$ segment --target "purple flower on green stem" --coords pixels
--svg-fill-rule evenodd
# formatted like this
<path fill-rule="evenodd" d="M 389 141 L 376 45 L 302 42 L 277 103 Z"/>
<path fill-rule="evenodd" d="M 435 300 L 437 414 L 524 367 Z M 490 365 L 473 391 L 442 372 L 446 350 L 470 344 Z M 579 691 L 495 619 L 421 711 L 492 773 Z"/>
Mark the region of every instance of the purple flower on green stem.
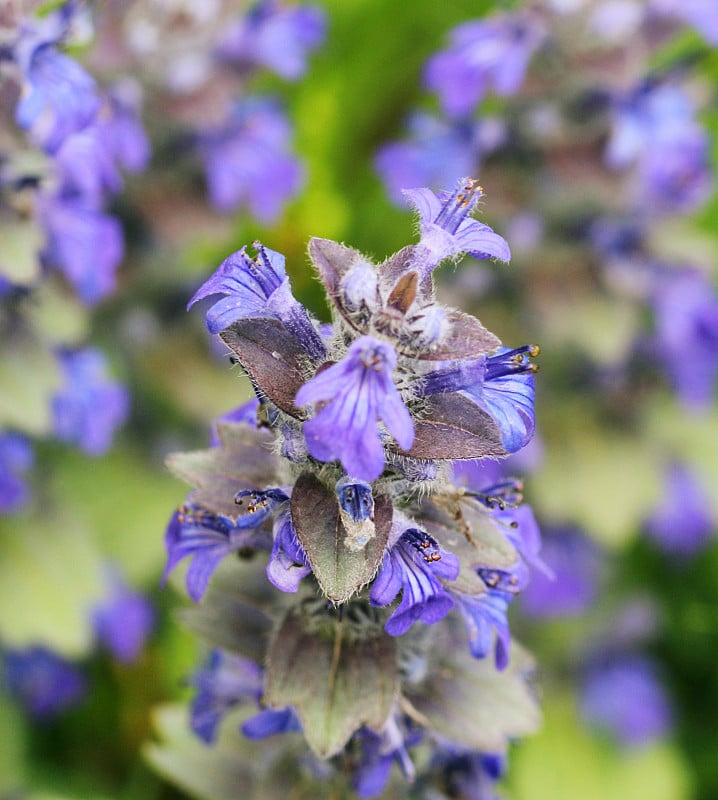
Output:
<path fill-rule="evenodd" d="M 59 351 L 58 358 L 63 377 L 63 384 L 52 400 L 53 425 L 54 433 L 60 440 L 74 444 L 90 455 L 101 455 L 111 447 L 114 433 L 125 421 L 129 412 L 129 395 L 124 387 L 108 378 L 105 356 L 93 347 L 75 351 Z"/>
<path fill-rule="evenodd" d="M 430 625 L 441 620 L 455 604 L 439 579 L 455 580 L 459 572 L 459 562 L 456 556 L 443 550 L 429 534 L 417 528 L 409 527 L 402 532 L 395 543 L 387 552 L 370 591 L 370 602 L 376 606 L 387 606 L 402 592 L 401 602 L 386 622 L 385 629 L 392 636 L 401 636 L 418 620 Z"/>
<path fill-rule="evenodd" d="M 356 734 L 356 740 L 361 744 L 361 758 L 352 776 L 352 785 L 359 798 L 371 798 L 382 794 L 389 780 L 392 766 L 395 761 L 408 782 L 413 782 L 416 770 L 408 752 L 407 747 L 418 743 L 421 737 L 418 731 L 405 730 L 406 726 L 401 724 L 395 711 L 389 717 L 383 728 L 378 732 L 365 727 Z"/>
<path fill-rule="evenodd" d="M 424 275 L 429 273 L 444 260 L 465 253 L 480 259 L 496 258 L 504 262 L 510 261 L 511 255 L 507 242 L 488 226 L 470 217 L 483 193 L 482 187 L 474 179 L 464 178 L 458 182 L 457 187 L 452 194 L 444 193 L 437 195 L 428 188 L 407 189 L 403 193 L 418 212 L 421 235 L 419 246 L 422 252 L 414 266 Z"/>
<path fill-rule="evenodd" d="M 316 414 L 303 425 L 309 454 L 321 461 L 339 460 L 348 474 L 361 480 L 370 482 L 378 478 L 384 467 L 384 451 L 377 424 L 380 418 L 399 446 L 406 450 L 412 446 L 414 431 L 412 419 L 398 392 L 392 378 L 397 358 L 394 348 L 389 344 L 364 335 L 352 343 L 347 354 L 341 361 L 321 370 L 297 392 L 296 403 L 299 407 L 314 403 Z M 317 405 L 326 400 L 324 407 Z"/>

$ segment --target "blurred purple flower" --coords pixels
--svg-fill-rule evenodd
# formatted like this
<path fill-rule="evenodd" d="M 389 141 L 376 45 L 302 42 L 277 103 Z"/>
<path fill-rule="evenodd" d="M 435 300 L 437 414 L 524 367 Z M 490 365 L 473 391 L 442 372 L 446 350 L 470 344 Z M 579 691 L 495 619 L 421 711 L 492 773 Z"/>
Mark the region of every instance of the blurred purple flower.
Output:
<path fill-rule="evenodd" d="M 439 95 L 442 107 L 449 116 L 459 117 L 470 113 L 492 88 L 499 96 L 508 96 L 517 92 L 523 82 L 529 62 L 545 36 L 537 17 L 527 14 L 503 14 L 466 23 L 451 31 L 449 47 L 432 57 L 428 62 L 425 73 L 425 87 Z"/>
<path fill-rule="evenodd" d="M 370 482 L 379 477 L 384 467 L 384 452 L 376 421 L 381 419 L 400 447 L 407 450 L 411 447 L 414 434 L 413 421 L 397 390 L 392 378 L 397 356 L 391 345 L 368 336 L 363 336 L 352 343 L 347 354 L 340 362 L 320 371 L 298 391 L 295 402 L 299 406 L 330 401 L 303 425 L 309 454 L 321 461 L 340 460 L 348 475 Z"/>
<path fill-rule="evenodd" d="M 669 733 L 672 726 L 672 714 L 670 704 L 651 661 L 641 655 L 612 656 L 590 666 L 584 678 L 581 690 L 581 711 L 586 723 L 611 733 L 620 743 L 631 746 L 640 746 Z"/>
<path fill-rule="evenodd" d="M 543 618 L 568 617 L 581 615 L 594 603 L 597 594 L 602 560 L 596 545 L 578 530 L 567 526 L 544 530 L 541 554 L 542 558 L 553 574 L 553 579 L 539 571 L 532 574 L 531 580 L 522 594 L 521 601 L 522 609 L 531 616 Z"/>
<path fill-rule="evenodd" d="M 718 295 L 712 285 L 701 273 L 691 270 L 666 271 L 657 278 L 651 303 L 654 312 L 655 330 L 654 339 L 656 360 L 663 367 L 679 398 L 687 406 L 693 408 L 707 408 L 713 401 L 716 378 L 718 374 Z"/>
<path fill-rule="evenodd" d="M 260 222 L 267 224 L 275 220 L 286 202 L 297 193 L 302 182 L 302 170 L 297 160 L 289 154 L 291 130 L 288 120 L 276 105 L 266 99 L 245 98 L 238 102 L 229 118 L 222 126 L 204 130 L 198 137 L 198 150 L 203 161 L 211 203 L 220 211 L 231 212 L 245 202 L 250 211 Z"/>
<path fill-rule="evenodd" d="M 710 45 L 718 45 L 718 17 L 714 0 L 652 0 L 652 7 L 656 12 L 677 18 L 696 29 Z"/>
<path fill-rule="evenodd" d="M 122 178 L 116 165 L 114 157 L 104 138 L 101 127 L 93 124 L 86 127 L 81 131 L 65 138 L 55 156 L 54 161 L 61 183 L 63 198 L 69 198 L 79 196 L 86 204 L 99 209 L 106 196 L 118 193 L 122 187 Z"/>
<path fill-rule="evenodd" d="M 361 758 L 352 775 L 352 786 L 359 798 L 371 798 L 380 795 L 384 790 L 389 780 L 392 764 L 396 761 L 407 781 L 412 782 L 416 772 L 406 747 L 418 743 L 421 734 L 417 731 L 405 731 L 399 723 L 397 712 L 390 715 L 381 731 L 376 731 L 363 727 L 356 735 L 356 740 L 361 744 Z"/>
<path fill-rule="evenodd" d="M 252 717 L 248 719 L 242 724 L 240 729 L 245 736 L 252 740 L 261 740 L 270 736 L 286 733 L 301 731 L 301 723 L 292 708 L 288 707 L 283 709 L 264 708 Z"/>
<path fill-rule="evenodd" d="M 147 167 L 151 156 L 150 143 L 139 116 L 141 101 L 141 87 L 130 79 L 125 79 L 112 86 L 108 93 L 105 112 L 100 114 L 98 124 L 104 141 L 116 162 L 129 173 L 140 173 Z"/>
<path fill-rule="evenodd" d="M 409 119 L 407 140 L 385 144 L 376 155 L 375 164 L 391 198 L 397 204 L 403 204 L 403 186 L 424 186 L 437 190 L 445 186 L 454 184 L 464 176 L 479 173 L 482 157 L 503 143 L 505 128 L 497 118 L 486 118 L 470 122 L 452 123 L 426 113 L 416 113 Z"/>
<path fill-rule="evenodd" d="M 123 424 L 129 414 L 129 395 L 124 387 L 108 378 L 106 360 L 101 352 L 93 347 L 75 351 L 63 350 L 57 354 L 63 377 L 63 384 L 52 400 L 53 425 L 54 433 L 60 440 L 74 444 L 90 455 L 101 455 L 111 447 L 113 436 L 117 428 Z"/>
<path fill-rule="evenodd" d="M 308 54 L 323 42 L 326 25 L 324 13 L 318 6 L 284 5 L 274 0 L 260 0 L 243 16 L 233 21 L 222 35 L 215 50 L 221 59 L 242 65 L 267 67 L 287 80 L 296 80 L 306 72 Z"/>
<path fill-rule="evenodd" d="M 0 514 L 9 514 L 17 512 L 27 504 L 30 498 L 30 490 L 22 476 L 30 470 L 33 464 L 34 458 L 31 446 L 27 439 L 20 435 L 5 431 L 0 433 Z"/>
<path fill-rule="evenodd" d="M 715 533 L 716 525 L 712 512 L 710 498 L 694 472 L 687 465 L 676 463 L 670 466 L 665 477 L 664 492 L 660 502 L 646 521 L 646 533 L 669 555 L 685 556 L 689 557 L 697 553 Z"/>
<path fill-rule="evenodd" d="M 71 663 L 45 647 L 37 645 L 24 650 L 5 650 L 2 657 L 3 679 L 5 690 L 23 706 L 31 716 L 39 720 L 49 720 L 78 704 L 86 693 L 87 688 L 85 679 L 81 672 Z"/>
<path fill-rule="evenodd" d="M 429 534 L 415 527 L 408 527 L 402 531 L 395 542 L 386 553 L 370 591 L 370 603 L 376 606 L 387 606 L 402 590 L 402 599 L 385 624 L 385 630 L 392 636 L 402 636 L 417 620 L 432 625 L 444 618 L 454 605 L 453 600 L 445 590 L 439 579 L 454 580 L 458 577 L 460 564 L 456 556 L 443 550 Z"/>
<path fill-rule="evenodd" d="M 193 731 L 205 744 L 212 744 L 216 739 L 221 718 L 230 710 L 244 701 L 259 702 L 263 689 L 263 671 L 261 667 L 246 658 L 215 649 L 210 654 L 203 666 L 192 675 L 191 683 L 196 692 L 191 704 L 190 713 L 190 723 Z"/>
<path fill-rule="evenodd" d="M 54 153 L 71 134 L 79 132 L 92 122 L 101 106 L 94 79 L 73 59 L 59 52 L 55 46 L 56 42 L 47 41 L 28 28 L 21 37 L 16 47 L 17 60 L 24 77 L 23 94 L 16 110 L 16 121 L 19 126 L 29 131 L 34 142 L 50 153 Z"/>
<path fill-rule="evenodd" d="M 106 648 L 118 662 L 128 664 L 136 661 L 140 656 L 147 640 L 154 626 L 155 617 L 151 604 L 142 594 L 134 591 L 121 580 L 114 567 L 107 568 L 106 580 L 108 591 L 106 597 L 92 609 L 92 620 L 96 636 L 100 644 Z"/>
<path fill-rule="evenodd" d="M 124 255 L 124 242 L 121 226 L 116 219 L 103 213 L 92 204 L 78 198 L 53 195 L 42 198 L 40 209 L 41 220 L 47 231 L 48 241 L 45 256 L 50 263 L 59 268 L 74 287 L 82 301 L 89 305 L 95 305 L 115 289 L 115 273 Z"/>
<path fill-rule="evenodd" d="M 641 189 L 639 200 L 642 205 L 660 212 L 692 210 L 706 199 L 712 187 L 712 181 L 709 160 L 709 138 L 697 119 L 693 101 L 680 86 L 644 83 L 632 92 L 615 99 L 612 132 L 605 155 L 606 163 L 613 169 L 624 169 L 635 163 Z"/>

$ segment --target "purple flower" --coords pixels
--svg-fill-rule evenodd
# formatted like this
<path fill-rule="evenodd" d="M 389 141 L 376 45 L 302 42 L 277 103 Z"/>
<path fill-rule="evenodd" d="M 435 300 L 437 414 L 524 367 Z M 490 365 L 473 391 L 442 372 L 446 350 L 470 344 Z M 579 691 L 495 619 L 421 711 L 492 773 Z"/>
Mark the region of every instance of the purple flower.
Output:
<path fill-rule="evenodd" d="M 420 243 L 424 263 L 414 264 L 424 275 L 430 273 L 442 260 L 466 253 L 481 259 L 496 258 L 505 262 L 510 261 L 511 255 L 507 242 L 489 227 L 469 217 L 483 194 L 483 188 L 473 179 L 465 178 L 460 181 L 452 194 L 442 193 L 438 196 L 428 188 L 409 189 L 403 193 L 418 212 L 421 235 Z M 415 261 L 420 262 L 421 257 Z"/>
<path fill-rule="evenodd" d="M 47 720 L 53 718 L 79 703 L 87 691 L 84 677 L 74 665 L 45 647 L 37 645 L 24 650 L 5 650 L 2 659 L 4 687 L 9 694 L 17 699 L 30 715 L 40 720 Z"/>
<path fill-rule="evenodd" d="M 680 400 L 687 406 L 693 408 L 706 408 L 712 403 L 718 374 L 718 296 L 710 282 L 700 273 L 690 270 L 665 271 L 659 278 L 651 301 L 654 310 L 655 330 L 655 356 L 667 374 Z"/>
<path fill-rule="evenodd" d="M 39 40 L 29 30 L 17 45 L 17 59 L 24 76 L 23 95 L 16 109 L 16 121 L 19 126 L 29 131 L 33 141 L 50 153 L 54 153 L 70 135 L 79 132 L 92 122 L 101 106 L 94 79 L 73 59 L 57 51 L 53 42 Z"/>
<path fill-rule="evenodd" d="M 117 194 L 122 186 L 122 178 L 116 165 L 114 157 L 103 136 L 102 129 L 97 125 L 90 125 L 81 131 L 67 137 L 57 151 L 54 161 L 62 184 L 63 197 L 67 198 L 77 196 L 91 206 L 99 208 L 106 195 Z"/>
<path fill-rule="evenodd" d="M 93 348 L 85 348 L 77 351 L 59 351 L 58 359 L 63 375 L 63 386 L 52 398 L 53 430 L 59 439 L 76 445 L 89 455 L 101 455 L 110 448 L 115 430 L 126 421 L 129 410 L 129 399 L 126 389 L 108 378 L 105 358 L 101 352 Z"/>
<path fill-rule="evenodd" d="M 274 586 L 284 592 L 293 593 L 298 592 L 299 582 L 312 571 L 296 533 L 291 517 L 288 504 L 276 517 L 273 530 L 273 545 L 269 561 L 267 565 L 267 577 Z"/>
<path fill-rule="evenodd" d="M 17 512 L 26 505 L 30 497 L 30 490 L 22 476 L 32 468 L 34 458 L 32 449 L 29 442 L 21 435 L 3 431 L 0 435 L 0 514 L 9 514 Z"/>
<path fill-rule="evenodd" d="M 553 578 L 539 572 L 533 574 L 530 582 L 522 593 L 521 602 L 523 610 L 531 616 L 543 618 L 573 617 L 581 614 L 591 607 L 597 596 L 601 565 L 601 558 L 597 547 L 583 534 L 574 528 L 563 527 L 550 530 L 543 538 L 542 557 L 552 572 Z"/>
<path fill-rule="evenodd" d="M 508 96 L 517 92 L 523 82 L 530 59 L 543 39 L 543 31 L 536 18 L 527 14 L 503 14 L 481 20 L 472 21 L 455 28 L 451 33 L 449 48 L 437 54 L 428 62 L 425 73 L 425 86 L 438 94 L 444 111 L 450 116 L 459 117 L 470 113 L 492 88 L 499 96 Z"/>
<path fill-rule="evenodd" d="M 134 662 L 139 658 L 144 648 L 146 641 L 154 626 L 154 612 L 148 600 L 142 595 L 134 591 L 120 579 L 115 570 L 110 568 L 107 573 L 108 594 L 102 602 L 95 606 L 92 612 L 92 621 L 98 641 L 112 654 L 117 661 L 127 664 Z"/>
<path fill-rule="evenodd" d="M 259 702 L 263 689 L 263 670 L 258 665 L 246 658 L 216 649 L 211 652 L 204 665 L 192 676 L 191 682 L 196 691 L 190 707 L 190 724 L 194 733 L 207 744 L 212 744 L 216 739 L 221 719 L 229 710 L 245 701 Z"/>
<path fill-rule="evenodd" d="M 693 102 L 685 91 L 679 86 L 650 84 L 646 83 L 627 95 L 616 99 L 613 117 L 613 128 L 605 156 L 607 165 L 614 169 L 624 169 L 637 162 L 641 204 L 662 212 L 674 210 L 689 210 L 698 206 L 709 195 L 712 184 L 709 162 L 709 138 L 697 119 Z"/>
<path fill-rule="evenodd" d="M 406 450 L 412 446 L 414 431 L 412 419 L 392 380 L 392 373 L 396 365 L 396 353 L 391 345 L 365 335 L 352 343 L 347 354 L 340 362 L 320 371 L 298 391 L 295 402 L 299 406 L 330 401 L 303 425 L 309 454 L 321 461 L 340 460 L 347 473 L 352 477 L 371 482 L 380 476 L 384 465 L 384 452 L 376 421 L 381 419 L 400 447 Z"/>
<path fill-rule="evenodd" d="M 529 358 L 538 356 L 539 350 L 536 345 L 527 345 L 516 349 L 500 348 L 498 352 L 490 356 L 473 359 L 440 363 L 431 371 L 421 376 L 421 382 L 415 392 L 420 396 L 447 392 L 462 391 L 493 418 L 499 427 L 504 447 L 509 453 L 513 453 L 525 446 L 532 439 L 535 429 L 534 397 L 535 393 L 533 374 L 536 368 Z"/>
<path fill-rule="evenodd" d="M 716 526 L 711 509 L 710 498 L 694 472 L 686 465 L 675 463 L 669 468 L 666 475 L 664 493 L 660 502 L 646 522 L 646 532 L 668 555 L 692 556 L 704 546 L 714 533 Z"/>
<path fill-rule="evenodd" d="M 257 255 L 254 259 L 247 254 L 246 247 L 228 257 L 211 277 L 197 291 L 188 304 L 188 309 L 201 299 L 218 294 L 226 295 L 210 308 L 206 316 L 206 324 L 210 333 L 216 334 L 227 328 L 234 322 L 243 318 L 262 316 L 274 317 L 280 320 L 305 348 L 310 357 L 322 358 L 326 351 L 320 336 L 303 307 L 293 296 L 285 269 L 285 257 L 281 254 L 256 243 Z"/>
<path fill-rule="evenodd" d="M 502 143 L 505 133 L 502 123 L 498 119 L 488 118 L 473 122 L 452 123 L 425 113 L 415 113 L 408 122 L 409 133 L 405 141 L 393 142 L 382 147 L 375 160 L 376 169 L 380 174 L 394 203 L 401 204 L 403 200 L 403 186 L 425 186 L 435 189 L 454 184 L 466 174 L 477 174 L 483 156 L 493 150 Z"/>
<path fill-rule="evenodd" d="M 625 745 L 638 746 L 665 735 L 670 731 L 672 724 L 672 714 L 669 702 L 651 661 L 642 656 L 629 655 L 613 657 L 592 665 L 585 676 L 581 692 L 581 712 L 587 723 L 609 732 Z"/>
<path fill-rule="evenodd" d="M 713 45 L 718 45 L 718 20 L 715 5 L 711 0 L 653 0 L 652 7 L 659 13 L 675 17 L 694 27 L 703 37 L 707 42 Z"/>
<path fill-rule="evenodd" d="M 301 724 L 293 709 L 288 707 L 284 709 L 274 709 L 266 708 L 244 722 L 240 729 L 247 738 L 254 740 L 261 740 L 270 736 L 286 733 L 302 731 Z"/>
<path fill-rule="evenodd" d="M 210 578 L 226 555 L 246 547 L 250 548 L 269 549 L 268 537 L 265 532 L 256 530 L 270 517 L 274 510 L 289 498 L 279 488 L 264 492 L 243 492 L 247 497 L 242 499 L 249 513 L 234 522 L 226 518 L 217 516 L 190 503 L 180 508 L 173 514 L 165 534 L 167 561 L 162 579 L 164 583 L 172 570 L 184 557 L 192 559 L 186 575 L 186 587 L 189 595 L 195 602 L 199 602 L 207 590 Z"/>
<path fill-rule="evenodd" d="M 265 100 L 247 98 L 238 103 L 229 119 L 220 127 L 205 130 L 199 137 L 198 148 L 203 161 L 211 203 L 220 211 L 230 212 L 246 202 L 251 213 L 261 222 L 267 224 L 276 219 L 286 201 L 296 194 L 302 182 L 302 170 L 296 159 L 289 154 L 291 130 L 286 117 L 271 103 Z"/>
<path fill-rule="evenodd" d="M 356 735 L 356 740 L 361 744 L 361 758 L 352 776 L 352 785 L 359 798 L 369 798 L 376 797 L 384 791 L 389 780 L 392 764 L 396 761 L 407 781 L 413 782 L 416 770 L 407 750 L 408 746 L 418 743 L 421 734 L 417 731 L 404 731 L 405 726 L 399 724 L 398 716 L 395 711 L 389 717 L 383 728 L 377 732 L 367 728 L 361 729 Z"/>
<path fill-rule="evenodd" d="M 287 80 L 296 80 L 305 73 L 308 53 L 320 45 L 323 40 L 326 26 L 323 12 L 317 7 L 293 5 L 283 6 L 273 0 L 264 0 L 255 5 L 245 16 L 234 21 L 220 38 L 217 48 L 218 55 L 225 60 L 243 65 L 267 67 Z"/>
<path fill-rule="evenodd" d="M 116 219 L 103 213 L 80 198 L 54 195 L 43 198 L 40 208 L 41 219 L 47 231 L 48 243 L 45 255 L 48 260 L 59 268 L 74 287 L 83 302 L 89 305 L 94 305 L 112 292 L 115 286 L 115 272 L 124 255 L 124 242 L 121 226 Z"/>
<path fill-rule="evenodd" d="M 453 591 L 451 595 L 462 613 L 469 639 L 469 648 L 472 655 L 477 658 L 484 658 L 492 652 L 495 642 L 495 662 L 498 670 L 503 670 L 509 665 L 510 633 L 507 617 L 508 607 L 512 600 L 514 587 L 507 591 L 503 588 L 488 589 L 480 595 L 468 595 Z M 502 587 L 506 586 L 510 581 L 510 573 L 499 573 L 499 580 Z M 497 569 L 491 572 L 498 573 Z"/>
<path fill-rule="evenodd" d="M 361 522 L 374 519 L 374 502 L 371 484 L 344 476 L 336 484 L 335 488 L 340 508 L 354 522 Z"/>
<path fill-rule="evenodd" d="M 387 606 L 402 590 L 402 599 L 385 624 L 385 631 L 393 636 L 403 635 L 417 620 L 431 625 L 441 620 L 453 606 L 453 601 L 439 579 L 456 580 L 459 572 L 459 562 L 456 556 L 441 549 L 435 540 L 425 532 L 415 527 L 409 527 L 404 530 L 386 553 L 379 571 L 370 591 L 370 602 L 376 606 Z"/>
<path fill-rule="evenodd" d="M 99 115 L 98 124 L 105 144 L 115 160 L 125 171 L 132 173 L 140 173 L 146 168 L 150 158 L 150 143 L 139 117 L 139 111 L 141 103 L 141 89 L 134 81 L 127 79 L 116 83 L 109 92 L 106 113 Z"/>

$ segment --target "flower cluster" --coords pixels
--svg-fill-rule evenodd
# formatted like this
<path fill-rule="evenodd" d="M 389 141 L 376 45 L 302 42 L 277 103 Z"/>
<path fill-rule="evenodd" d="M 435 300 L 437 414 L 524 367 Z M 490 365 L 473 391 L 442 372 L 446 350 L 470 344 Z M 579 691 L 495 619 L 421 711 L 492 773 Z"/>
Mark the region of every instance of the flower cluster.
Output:
<path fill-rule="evenodd" d="M 474 179 L 462 179 L 451 193 L 414 189 L 405 193 L 419 214 L 420 239 L 377 266 L 352 247 L 313 238 L 308 251 L 332 305 L 333 325 L 319 325 L 291 293 L 283 256 L 257 243 L 228 257 L 188 304 L 219 296 L 207 312 L 207 327 L 226 343 L 252 383 L 257 398 L 218 421 L 210 450 L 171 456 L 170 469 L 196 487 L 166 529 L 167 574 L 183 559 L 191 560 L 185 579 L 189 596 L 200 603 L 194 627 L 218 647 L 194 680 L 198 693 L 192 711 L 193 728 L 204 741 L 214 741 L 221 716 L 246 700 L 263 709 L 241 727 L 252 738 L 301 729 L 316 757 L 351 760 L 354 786 L 362 797 L 380 793 L 395 761 L 410 780 L 416 772 L 409 750 L 440 731 L 444 744 L 433 753 L 449 770 L 458 758 L 480 771 L 484 754 L 504 756 L 509 740 L 529 732 L 536 725 L 536 710 L 524 681 L 526 657 L 511 643 L 506 611 L 534 567 L 545 568 L 539 557 L 540 536 L 530 508 L 520 505 L 520 485 L 476 467 L 465 487 L 452 483 L 453 471 L 463 465 L 492 464 L 527 445 L 534 432 L 534 346 L 507 348 L 475 318 L 437 301 L 432 273 L 441 263 L 467 253 L 481 259 L 510 260 L 506 240 L 471 216 L 483 191 Z M 253 590 L 243 583 L 235 611 L 213 607 L 222 591 L 209 580 L 232 552 L 243 556 L 266 552 L 266 579 L 292 602 L 270 594 L 269 647 L 263 655 L 219 634 L 217 626 L 239 629 Z M 490 709 L 493 699 L 476 682 L 504 683 L 520 709 L 498 736 L 479 722 L 447 726 L 445 715 L 465 715 L 472 697 Z M 458 689 L 438 676 L 454 669 L 464 674 Z M 470 655 L 453 645 L 465 627 Z M 341 699 L 325 695 L 341 685 Z M 204 628 L 213 617 L 214 635 Z"/>

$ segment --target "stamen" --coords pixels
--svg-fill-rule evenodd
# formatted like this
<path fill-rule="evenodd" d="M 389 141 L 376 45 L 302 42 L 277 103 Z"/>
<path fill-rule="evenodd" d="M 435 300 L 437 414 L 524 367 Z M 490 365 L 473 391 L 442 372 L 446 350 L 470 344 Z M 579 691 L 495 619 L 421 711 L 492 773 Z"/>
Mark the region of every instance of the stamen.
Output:
<path fill-rule="evenodd" d="M 434 223 L 453 235 L 462 223 L 475 207 L 483 193 L 483 189 L 474 178 L 461 182 L 459 186 L 455 191 L 444 203 L 441 210 L 434 221 Z"/>
<path fill-rule="evenodd" d="M 416 550 L 427 563 L 432 563 L 441 560 L 441 553 L 437 541 L 427 533 L 418 529 L 413 528 L 405 531 L 402 535 L 402 539 Z"/>

